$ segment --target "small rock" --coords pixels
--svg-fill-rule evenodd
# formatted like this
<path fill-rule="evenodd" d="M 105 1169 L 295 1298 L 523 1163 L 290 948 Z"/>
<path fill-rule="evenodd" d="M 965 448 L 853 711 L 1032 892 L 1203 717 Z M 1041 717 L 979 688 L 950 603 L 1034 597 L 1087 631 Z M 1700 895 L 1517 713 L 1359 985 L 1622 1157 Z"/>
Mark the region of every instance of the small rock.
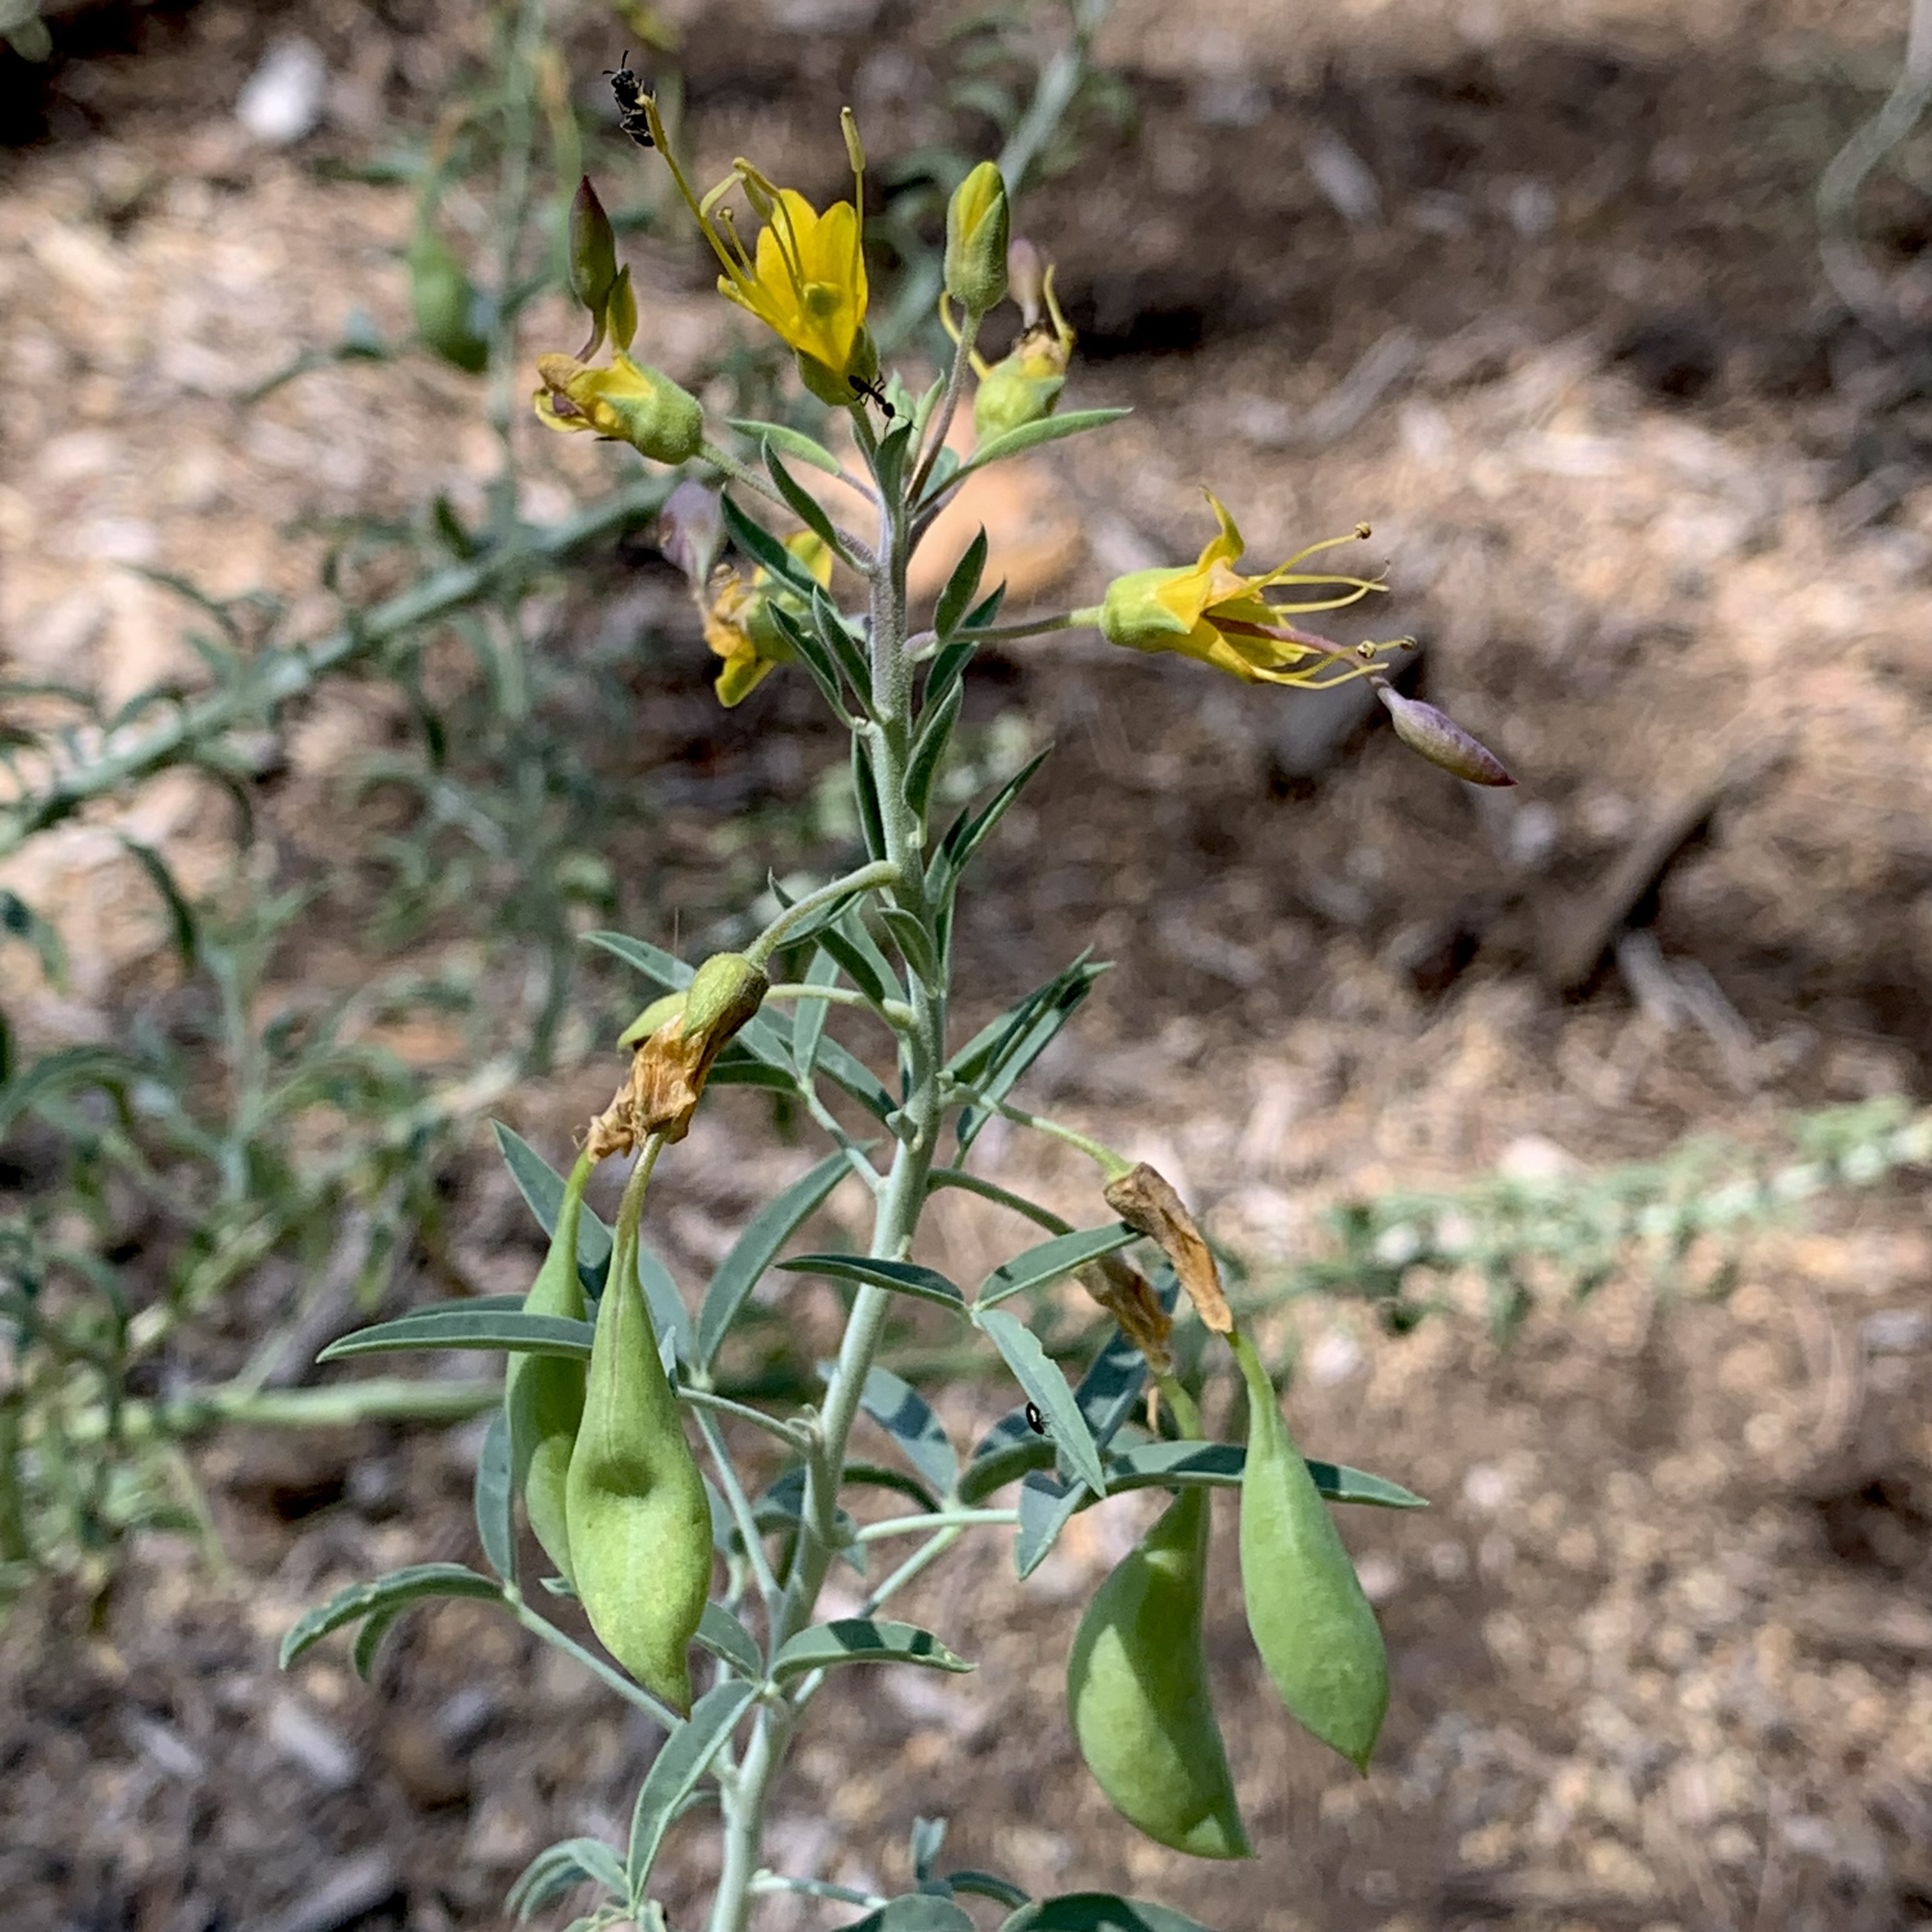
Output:
<path fill-rule="evenodd" d="M 320 124 L 328 81 L 328 70 L 321 52 L 310 40 L 297 35 L 279 41 L 271 48 L 242 88 L 236 104 L 236 116 L 250 134 L 268 146 L 286 146 L 304 138 Z"/>
<path fill-rule="evenodd" d="M 1339 214 L 1352 226 L 1363 226 L 1380 220 L 1382 202 L 1378 186 L 1369 167 L 1346 143 L 1331 132 L 1324 131 L 1315 135 L 1304 147 L 1304 160 L 1315 184 Z"/>
<path fill-rule="evenodd" d="M 266 1727 L 270 1742 L 324 1790 L 345 1790 L 356 1782 L 358 1769 L 358 1756 L 353 1748 L 307 1707 L 292 1696 L 281 1696 L 272 1706 Z"/>
<path fill-rule="evenodd" d="M 395 1868 L 388 1852 L 374 1849 L 345 1859 L 319 1885 L 307 1889 L 302 1898 L 278 1916 L 259 1925 L 258 1932 L 332 1932 L 366 1916 L 392 1898 L 398 1888 Z"/>

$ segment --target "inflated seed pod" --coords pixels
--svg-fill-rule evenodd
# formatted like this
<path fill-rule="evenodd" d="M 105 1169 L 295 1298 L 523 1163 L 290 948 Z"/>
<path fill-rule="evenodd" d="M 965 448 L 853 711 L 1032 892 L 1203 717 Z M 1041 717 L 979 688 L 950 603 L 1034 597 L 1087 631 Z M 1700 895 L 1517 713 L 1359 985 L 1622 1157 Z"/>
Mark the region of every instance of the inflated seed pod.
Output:
<path fill-rule="evenodd" d="M 520 1352 L 510 1354 L 506 1381 L 506 1403 L 511 1435 L 513 1480 L 538 1544 L 565 1579 L 573 1580 L 567 1521 L 566 1479 L 584 1406 L 586 1367 L 580 1359 Z M 586 1156 L 580 1158 L 567 1180 L 548 1255 L 523 1304 L 524 1312 L 584 1320 L 586 1306 L 578 1270 L 578 1240 L 584 1190 L 595 1163 Z"/>
<path fill-rule="evenodd" d="M 1238 1330 L 1229 1336 L 1248 1390 L 1249 1435 L 1240 1507 L 1240 1564 L 1247 1620 L 1258 1652 L 1287 1709 L 1315 1736 L 1365 1772 L 1389 1700 L 1387 1658 L 1379 1627 L 1328 1511 L 1282 1418 L 1274 1388 L 1250 1342 Z"/>
<path fill-rule="evenodd" d="M 1210 1512 L 1206 1490 L 1186 1488 L 1102 1584 L 1084 1615 L 1070 1656 L 1066 1690 L 1071 1720 L 1082 1756 L 1110 1802 L 1138 1829 L 1158 1844 L 1201 1857 L 1228 1859 L 1250 1856 L 1210 1698 L 1202 1627 Z"/>
<path fill-rule="evenodd" d="M 710 1516 L 702 1478 L 687 1442 L 637 1276 L 635 1229 L 626 1241 L 622 1227 L 598 1316 L 581 1421 L 568 1466 L 566 1492 L 569 1545 L 577 1592 L 593 1629 L 608 1650 L 639 1683 L 680 1712 L 688 1710 L 691 1697 L 687 1651 L 707 1599 L 713 1557 Z"/>

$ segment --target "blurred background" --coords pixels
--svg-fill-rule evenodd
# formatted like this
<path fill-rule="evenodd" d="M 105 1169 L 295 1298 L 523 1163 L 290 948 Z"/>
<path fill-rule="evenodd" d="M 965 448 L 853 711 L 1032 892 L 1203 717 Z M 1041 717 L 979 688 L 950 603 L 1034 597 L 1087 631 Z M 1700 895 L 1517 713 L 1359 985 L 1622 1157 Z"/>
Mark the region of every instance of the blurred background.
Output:
<path fill-rule="evenodd" d="M 1079 338 L 1070 407 L 1132 405 L 1106 434 L 1039 452 L 979 490 L 1008 611 L 1093 602 L 1108 577 L 1192 557 L 1210 529 L 1204 482 L 1265 561 L 1368 520 L 1391 594 L 1348 636 L 1413 632 L 1413 689 L 1450 708 L 1516 772 L 1482 796 L 1406 754 L 1371 704 L 1252 688 L 1067 634 L 982 655 L 969 680 L 960 792 L 1058 748 L 984 862 L 960 929 L 962 1024 L 973 1027 L 1084 948 L 1117 963 L 1030 1077 L 1034 1103 L 1156 1162 L 1202 1210 L 1292 1395 L 1310 1451 L 1397 1478 L 1432 1506 L 1343 1526 L 1384 1620 L 1396 1672 L 1372 1774 L 1361 1781 L 1292 1730 L 1245 1642 L 1231 1547 L 1210 1621 L 1228 1748 L 1260 1858 L 1203 1867 L 1139 1841 L 1078 1764 L 1064 1718 L 1064 1651 L 1084 1598 L 1148 1520 L 1144 1496 L 1078 1517 L 1048 1564 L 1017 1584 L 1003 1536 L 907 1597 L 904 1613 L 981 1664 L 938 1686 L 883 1670 L 862 1702 L 819 1708 L 779 1790 L 772 1854 L 788 1870 L 868 1888 L 908 1884 L 916 1816 L 956 1815 L 948 1856 L 1037 1889 L 1107 1886 L 1165 1900 L 1223 1928 L 1883 1928 L 1932 1924 L 1932 82 L 1905 70 L 1904 0 L 0 0 L 0 1899 L 26 1932 L 484 1928 L 517 1869 L 550 1838 L 617 1834 L 656 1738 L 604 1692 L 478 1606 L 414 1618 L 370 1687 L 338 1649 L 284 1678 L 280 1634 L 309 1604 L 358 1576 L 430 1558 L 472 1560 L 477 1364 L 434 1358 L 377 1395 L 316 1348 L 380 1310 L 522 1288 L 542 1244 L 485 1124 L 507 1120 L 554 1161 L 610 1095 L 610 1041 L 649 994 L 580 934 L 706 950 L 743 938 L 769 872 L 809 882 L 856 841 L 807 680 L 776 675 L 724 712 L 684 581 L 650 535 L 664 490 L 628 452 L 545 434 L 529 416 L 536 353 L 578 345 L 558 278 L 560 210 L 581 168 L 611 209 L 643 312 L 638 350 L 699 391 L 716 419 L 798 409 L 767 347 L 712 292 L 660 170 L 616 128 L 604 71 L 628 49 L 705 182 L 740 152 L 822 201 L 844 190 L 837 110 L 857 110 L 878 202 L 878 323 L 908 380 L 933 367 L 933 248 L 946 191 L 973 160 L 1004 152 Z M 666 1166 L 651 1208 L 656 1239 L 694 1290 L 771 1186 L 813 1157 L 808 1126 L 730 1091 Z M 838 1317 L 829 1288 L 791 1286 L 746 1340 L 736 1385 L 802 1399 Z M 890 1358 L 968 1442 L 1012 1400 L 942 1325 L 911 1319 Z M 1090 1223 L 1091 1171 L 995 1130 L 985 1168 Z M 1012 1251 L 1017 1229 L 981 1201 L 946 1197 L 929 1255 L 966 1280 Z M 680 1832 L 666 1902 L 684 1923 L 706 1895 L 701 1818 Z M 1041 1312 L 1070 1360 L 1091 1343 L 1077 1291 Z M 850 1916 L 768 1904 L 768 1932 Z"/>

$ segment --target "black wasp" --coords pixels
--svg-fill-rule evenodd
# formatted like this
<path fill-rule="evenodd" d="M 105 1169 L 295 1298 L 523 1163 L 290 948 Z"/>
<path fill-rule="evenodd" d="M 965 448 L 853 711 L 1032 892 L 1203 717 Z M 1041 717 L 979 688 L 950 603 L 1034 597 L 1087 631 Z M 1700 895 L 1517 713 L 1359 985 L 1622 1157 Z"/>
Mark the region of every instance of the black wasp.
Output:
<path fill-rule="evenodd" d="M 1045 1436 L 1047 1432 L 1044 1420 L 1039 1408 L 1030 1400 L 1025 1406 L 1025 1416 L 1028 1425 L 1031 1431 L 1038 1435 Z"/>
<path fill-rule="evenodd" d="M 628 50 L 625 52 L 618 69 L 604 70 L 612 82 L 612 91 L 618 107 L 620 127 L 635 143 L 648 148 L 655 146 L 644 105 L 645 96 L 642 81 L 628 64 Z"/>
<path fill-rule="evenodd" d="M 893 406 L 888 400 L 883 388 L 877 378 L 868 382 L 856 374 L 850 374 L 848 378 L 848 382 L 856 395 L 868 399 L 877 404 L 888 422 L 894 418 L 896 412 Z"/>

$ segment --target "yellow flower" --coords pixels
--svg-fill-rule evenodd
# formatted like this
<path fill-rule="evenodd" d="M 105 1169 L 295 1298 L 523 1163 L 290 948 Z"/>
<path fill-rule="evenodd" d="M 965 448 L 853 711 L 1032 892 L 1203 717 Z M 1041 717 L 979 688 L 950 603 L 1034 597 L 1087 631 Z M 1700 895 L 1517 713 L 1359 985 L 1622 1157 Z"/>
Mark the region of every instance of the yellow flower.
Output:
<path fill-rule="evenodd" d="M 726 567 L 713 576 L 709 602 L 700 600 L 706 644 L 724 662 L 714 686 L 719 701 L 728 708 L 740 704 L 762 681 L 775 664 L 793 661 L 796 654 L 771 613 L 775 602 L 796 621 L 810 621 L 805 604 L 760 566 L 748 581 L 735 569 Z M 799 532 L 786 539 L 786 546 L 822 586 L 830 584 L 832 560 L 830 551 L 814 533 Z"/>
<path fill-rule="evenodd" d="M 794 351 L 806 385 L 823 400 L 850 406 L 858 400 L 859 386 L 877 377 L 878 354 L 865 326 L 869 286 L 862 249 L 864 158 L 848 109 L 841 116 L 856 182 L 854 200 L 836 202 L 820 213 L 797 190 L 776 186 L 748 160 L 738 158 L 730 174 L 700 198 L 694 195 L 662 133 L 653 101 L 646 106 L 656 143 L 671 168 L 676 184 L 724 270 L 718 284 L 721 292 L 761 321 Z M 746 249 L 723 198 L 736 186 L 764 224 L 753 252 Z"/>
<path fill-rule="evenodd" d="M 567 355 L 548 354 L 538 357 L 537 368 L 544 386 L 533 394 L 533 406 L 540 419 L 553 429 L 571 431 L 592 430 L 607 439 L 628 442 L 647 457 L 666 464 L 681 464 L 697 454 L 703 443 L 704 421 L 701 404 L 668 377 L 619 352 L 608 368 L 590 367 Z"/>
<path fill-rule="evenodd" d="M 1097 616 L 1099 627 L 1111 643 L 1146 652 L 1175 651 L 1247 680 L 1320 688 L 1376 670 L 1379 653 L 1395 646 L 1365 644 L 1351 650 L 1294 626 L 1283 615 L 1343 607 L 1385 586 L 1378 582 L 1334 574 L 1300 572 L 1295 566 L 1321 550 L 1367 537 L 1367 526 L 1359 526 L 1350 536 L 1316 543 L 1264 574 L 1246 578 L 1232 567 L 1246 546 L 1227 509 L 1209 492 L 1220 530 L 1192 566 L 1142 570 L 1114 580 Z M 1306 601 L 1270 604 L 1262 593 L 1280 585 L 1331 586 L 1341 593 Z"/>

